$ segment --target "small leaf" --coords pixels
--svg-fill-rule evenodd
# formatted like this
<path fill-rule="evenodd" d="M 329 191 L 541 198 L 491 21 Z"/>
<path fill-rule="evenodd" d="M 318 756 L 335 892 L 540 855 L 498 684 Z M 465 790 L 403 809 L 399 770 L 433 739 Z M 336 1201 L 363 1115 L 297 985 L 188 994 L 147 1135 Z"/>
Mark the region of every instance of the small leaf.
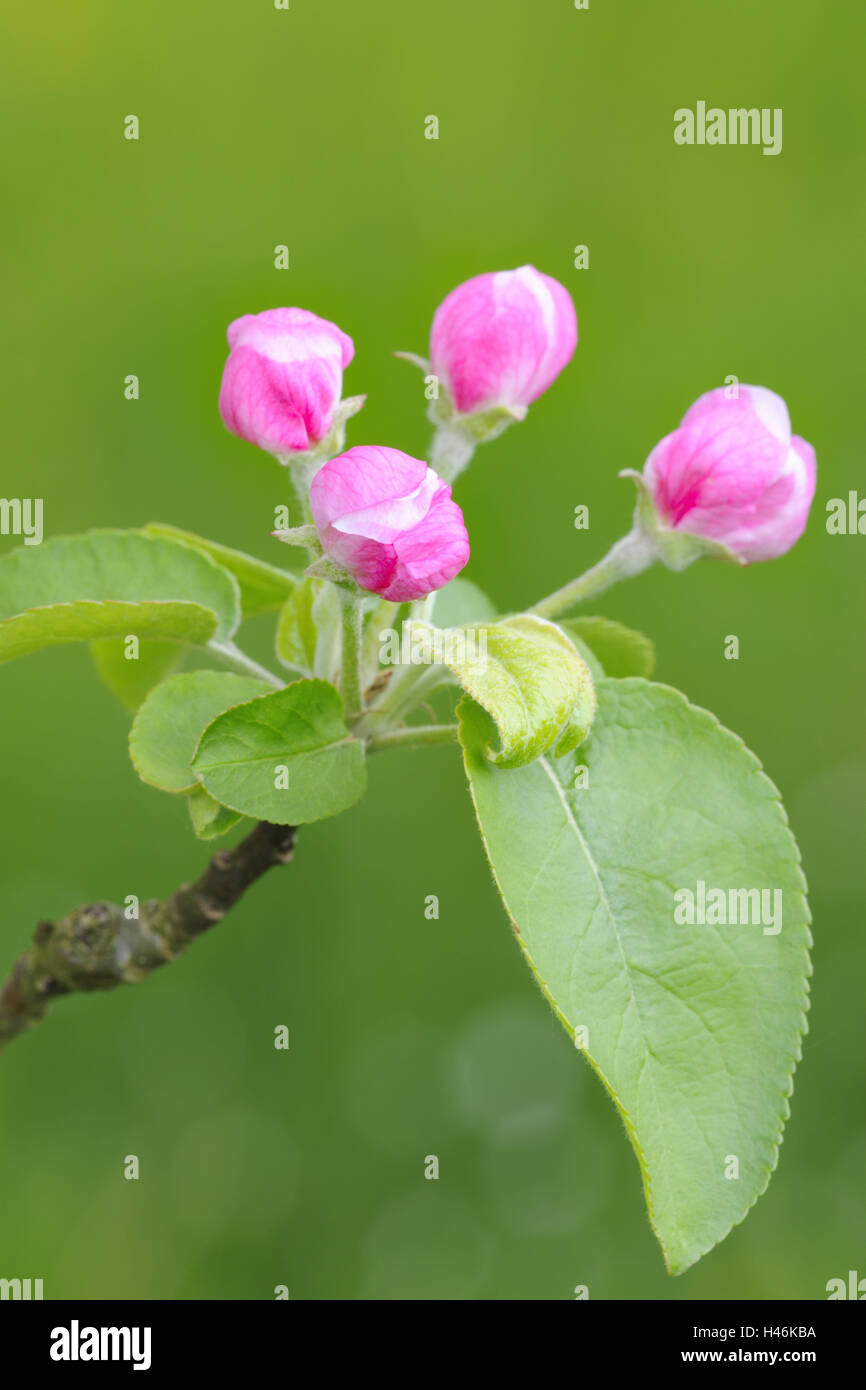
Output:
<path fill-rule="evenodd" d="M 0 662 L 52 645 L 104 637 L 150 636 L 198 644 L 229 640 L 241 618 L 236 580 L 206 556 L 183 545 L 131 531 L 95 531 L 78 536 L 54 538 L 37 548 L 21 547 L 0 559 Z"/>
<path fill-rule="evenodd" d="M 531 761 L 556 743 L 561 753 L 576 746 L 586 735 L 596 708 L 592 677 L 588 667 L 568 637 L 553 624 L 533 615 L 522 615 L 491 624 L 479 624 L 439 631 L 414 623 L 411 628 L 412 653 L 443 665 L 453 672 L 468 695 L 485 710 L 496 727 L 500 744 L 498 751 L 488 743 L 487 756 L 501 767 L 514 768 Z"/>
<path fill-rule="evenodd" d="M 605 678 L 605 671 L 594 652 L 585 642 L 582 638 L 571 632 L 565 632 L 589 668 L 594 683 Z M 562 623 L 556 624 L 565 630 Z"/>
<path fill-rule="evenodd" d="M 234 576 L 239 585 L 243 616 L 247 617 L 279 609 L 297 581 L 293 574 L 245 553 L 165 523 L 152 522 L 143 527 L 144 534 L 173 540 L 208 556 Z"/>
<path fill-rule="evenodd" d="M 281 609 L 276 632 L 276 656 L 283 666 L 306 673 L 313 673 L 316 649 L 316 627 L 313 615 L 313 608 L 321 583 L 309 578 L 302 578 Z"/>
<path fill-rule="evenodd" d="M 339 666 L 341 633 L 341 605 L 334 585 L 304 576 L 283 606 L 278 621 L 276 637 L 276 655 L 281 665 L 294 672 L 306 676 L 313 675 L 328 679 Z"/>
<path fill-rule="evenodd" d="M 213 798 L 200 784 L 189 792 L 187 797 L 192 825 L 198 839 L 209 840 L 223 835 L 244 819 L 240 814 L 223 806 Z"/>
<path fill-rule="evenodd" d="M 433 616 L 436 626 L 442 628 L 458 627 L 466 624 L 492 621 L 498 616 L 498 610 L 486 593 L 471 581 L 462 577 L 456 577 L 435 594 Z"/>
<path fill-rule="evenodd" d="M 301 680 L 228 711 L 215 719 L 202 736 L 193 766 L 209 793 L 224 805 L 255 818 L 279 824 L 299 824 L 334 815 L 354 804 L 366 789 L 366 771 L 362 744 L 350 736 L 344 721 L 342 701 L 334 687 L 322 680 Z"/>
<path fill-rule="evenodd" d="M 131 761 L 142 780 L 163 790 L 177 792 L 186 791 L 195 786 L 197 780 L 191 766 L 201 734 L 220 713 L 268 691 L 269 687 L 261 680 L 231 673 L 200 670 L 177 675 L 157 686 L 142 705 L 132 725 L 129 742 Z"/>
<path fill-rule="evenodd" d="M 90 647 L 95 666 L 104 683 L 128 712 L 134 713 L 151 690 L 172 671 L 183 655 L 184 648 L 179 643 L 152 639 L 140 640 L 137 658 L 126 657 L 126 643 L 123 637 L 95 639 Z"/>
<path fill-rule="evenodd" d="M 598 616 L 582 616 L 559 620 L 558 624 L 572 639 L 579 638 L 591 649 L 601 664 L 607 676 L 617 678 L 632 676 L 650 677 L 655 667 L 655 651 L 653 643 L 643 634 L 620 623 Z"/>
<path fill-rule="evenodd" d="M 765 1189 L 775 1164 L 805 1022 L 810 935 L 800 859 L 775 788 L 739 739 L 673 689 L 635 678 L 599 682 L 599 711 L 580 754 L 502 774 L 483 754 L 486 729 L 478 711 L 466 702 L 461 735 L 475 807 L 490 862 L 525 955 L 557 1014 L 601 1078 L 624 1120 L 639 1163 L 651 1221 L 672 1273 L 685 1270 L 728 1233 Z M 720 893 L 727 921 L 744 916 L 749 924 L 704 925 L 682 925 L 684 895 L 691 896 L 697 924 L 701 891 Z M 759 894 L 759 908 L 745 906 L 742 894 Z"/>

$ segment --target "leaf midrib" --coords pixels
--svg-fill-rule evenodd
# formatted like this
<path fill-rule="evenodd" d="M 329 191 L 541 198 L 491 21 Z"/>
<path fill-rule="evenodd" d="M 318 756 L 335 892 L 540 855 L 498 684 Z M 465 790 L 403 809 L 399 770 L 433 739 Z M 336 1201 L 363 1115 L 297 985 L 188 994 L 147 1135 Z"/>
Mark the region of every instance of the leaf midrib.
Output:
<path fill-rule="evenodd" d="M 641 1071 L 647 1066 L 648 1060 L 655 1057 L 647 1042 L 643 1023 L 634 988 L 630 966 L 626 957 L 615 916 L 605 890 L 599 869 L 567 799 L 561 784 L 554 774 L 547 759 L 542 757 L 539 762 L 544 772 L 554 787 L 564 811 L 567 825 L 573 829 L 596 883 L 600 897 L 608 917 L 622 962 L 630 997 L 638 1027 L 644 1059 Z M 663 1125 L 661 1121 L 662 1111 L 654 1078 L 650 1067 L 648 1073 L 653 1093 L 653 1097 L 665 1158 L 670 1156 Z M 648 1168 L 641 1149 L 642 1167 L 646 1175 L 648 1205 L 652 1215 L 651 1182 Z M 613 1094 L 619 1093 L 610 1079 L 606 1078 Z M 640 1072 L 635 1086 L 639 1086 Z"/>

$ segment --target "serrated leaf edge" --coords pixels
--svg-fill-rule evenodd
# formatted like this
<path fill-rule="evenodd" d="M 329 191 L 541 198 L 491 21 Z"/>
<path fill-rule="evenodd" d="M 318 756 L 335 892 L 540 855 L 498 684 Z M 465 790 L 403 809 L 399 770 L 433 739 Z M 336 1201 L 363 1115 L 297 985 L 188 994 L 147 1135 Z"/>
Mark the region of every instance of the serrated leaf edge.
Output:
<path fill-rule="evenodd" d="M 806 936 L 802 954 L 804 969 L 797 1033 L 797 1049 L 792 1058 L 786 1087 L 780 1094 L 781 1109 L 764 1182 L 759 1186 L 740 1217 L 722 1234 L 697 1251 L 687 1263 L 674 1266 L 656 1224 L 652 1195 L 652 1186 L 644 1155 L 636 1136 L 633 1124 L 598 1063 L 589 1050 L 581 1047 L 575 1049 L 585 1057 L 602 1082 L 622 1119 L 638 1161 L 651 1227 L 661 1249 L 668 1272 L 674 1276 L 680 1276 L 723 1240 L 743 1221 L 766 1190 L 777 1167 L 785 1126 L 790 1116 L 790 1098 L 793 1094 L 795 1069 L 802 1059 L 802 1042 L 808 1030 L 808 1013 L 810 1001 L 809 981 L 813 973 L 809 950 L 815 943 L 810 929 L 812 920 L 808 899 L 808 888 L 798 844 L 779 790 L 765 771 L 759 759 L 739 735 L 722 724 L 716 715 L 702 706 L 693 704 L 682 692 L 671 686 L 642 677 L 606 678 L 608 682 L 622 686 L 655 685 L 673 695 L 691 711 L 701 716 L 733 745 L 744 751 L 752 765 L 752 770 L 768 787 L 788 832 L 793 853 L 790 861 L 798 878 L 804 912 L 803 924 Z M 483 845 L 496 888 L 517 937 L 518 943 L 543 995 L 573 1042 L 576 1033 L 554 1001 L 522 939 L 519 926 L 509 910 L 491 856 L 480 818 L 470 777 L 469 789 Z M 462 736 L 464 727 L 461 720 L 458 736 L 465 754 L 468 750 Z M 543 755 L 539 760 L 549 766 Z"/>

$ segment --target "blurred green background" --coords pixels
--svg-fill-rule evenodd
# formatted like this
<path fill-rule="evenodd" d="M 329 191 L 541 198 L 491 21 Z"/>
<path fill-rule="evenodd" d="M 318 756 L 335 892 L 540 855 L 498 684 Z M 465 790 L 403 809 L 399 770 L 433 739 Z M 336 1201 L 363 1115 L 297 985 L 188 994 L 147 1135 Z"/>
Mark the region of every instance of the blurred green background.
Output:
<path fill-rule="evenodd" d="M 0 96 L 4 125 L 3 496 L 44 496 L 47 535 L 163 519 L 277 560 L 268 534 L 274 505 L 287 499 L 282 470 L 223 430 L 215 407 L 228 321 L 240 314 L 291 303 L 337 320 L 357 344 L 345 389 L 369 397 L 348 438 L 424 452 L 428 439 L 420 375 L 390 352 L 425 349 L 431 311 L 452 285 L 478 272 L 531 263 L 563 280 L 577 302 L 581 339 L 574 362 L 523 423 L 480 451 L 458 490 L 473 542 L 469 574 L 507 609 L 527 604 L 587 566 L 628 526 L 633 497 L 615 471 L 638 466 L 699 393 L 732 374 L 780 391 L 820 462 L 810 530 L 789 557 L 744 571 L 703 563 L 678 576 L 659 569 L 614 591 L 602 610 L 649 632 L 658 641 L 658 673 L 745 737 L 783 791 L 811 883 L 816 943 L 813 1009 L 778 1172 L 745 1223 L 681 1279 L 668 1278 L 645 1215 L 636 1162 L 615 1112 L 545 1006 L 520 957 L 479 848 L 457 753 L 443 748 L 374 760 L 368 799 L 341 818 L 303 830 L 293 866 L 262 881 L 234 914 L 176 964 L 135 989 L 66 1001 L 0 1059 L 0 1277 L 44 1277 L 46 1297 L 266 1298 L 285 1283 L 293 1298 L 555 1298 L 587 1283 L 592 1298 L 824 1298 L 827 1279 L 866 1268 L 864 938 L 863 537 L 826 534 L 825 502 L 863 485 L 863 11 L 846 0 L 734 0 L 725 6 L 520 0 L 446 0 L 415 6 L 394 0 L 188 1 L 47 3 L 6 13 Z M 63 648 L 0 671 L 2 970 L 28 942 L 36 921 L 93 898 L 163 895 L 206 861 L 180 803 L 140 784 L 124 751 L 129 720 L 97 681 L 85 649 Z M 784 108 L 784 153 L 674 146 L 673 110 L 697 102 Z M 123 1181 L 123 1158 L 139 1155 L 141 1181 Z M 291 1051 L 274 1051 L 273 1028 L 290 1026 Z M 723 660 L 724 636 L 740 636 L 740 661 Z M 123 399 L 126 374 L 140 375 L 141 400 Z M 275 244 L 289 244 L 291 269 L 273 269 Z M 140 141 L 122 139 L 125 115 L 140 117 Z M 590 506 L 590 531 L 574 531 L 576 504 Z M 426 894 L 440 895 L 440 921 L 424 920 Z M 257 622 L 250 643 L 264 656 L 269 624 Z M 440 1182 L 422 1177 L 428 1153 L 440 1157 Z M 572 268 L 577 243 L 589 245 L 590 269 Z M 424 139 L 426 115 L 439 116 L 440 140 Z"/>

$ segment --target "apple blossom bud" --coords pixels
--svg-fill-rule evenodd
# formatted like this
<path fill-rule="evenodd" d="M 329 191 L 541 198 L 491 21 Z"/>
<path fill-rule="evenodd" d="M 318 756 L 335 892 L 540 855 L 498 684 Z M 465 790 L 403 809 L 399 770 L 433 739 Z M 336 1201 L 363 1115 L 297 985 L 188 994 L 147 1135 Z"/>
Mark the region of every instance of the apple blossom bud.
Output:
<path fill-rule="evenodd" d="M 724 387 L 705 392 L 688 410 L 679 428 L 659 442 L 648 457 L 641 477 L 662 528 L 698 538 L 724 550 L 744 564 L 774 558 L 788 551 L 804 531 L 816 483 L 815 449 L 792 433 L 788 411 L 783 399 L 765 387 L 739 386 L 734 399 Z"/>
<path fill-rule="evenodd" d="M 464 415 L 504 408 L 521 419 L 530 403 L 541 395 L 570 360 L 577 344 L 577 321 L 573 301 L 563 285 L 528 265 L 515 270 L 482 274 L 456 287 L 436 310 L 431 331 L 430 358 L 432 371 L 444 385 L 457 411 Z"/>
<path fill-rule="evenodd" d="M 281 455 L 308 453 L 329 434 L 342 391 L 342 373 L 354 355 L 353 341 L 334 324 L 300 308 L 279 308 L 237 318 L 227 329 L 230 353 L 223 372 L 218 408 L 229 431 L 269 452 Z"/>
<path fill-rule="evenodd" d="M 314 477 L 310 491 L 310 507 L 326 559 L 348 573 L 359 586 L 395 603 L 416 600 L 442 587 L 467 564 L 470 548 L 461 510 L 451 498 L 451 489 L 427 464 L 393 448 L 360 445 L 325 463 Z"/>

